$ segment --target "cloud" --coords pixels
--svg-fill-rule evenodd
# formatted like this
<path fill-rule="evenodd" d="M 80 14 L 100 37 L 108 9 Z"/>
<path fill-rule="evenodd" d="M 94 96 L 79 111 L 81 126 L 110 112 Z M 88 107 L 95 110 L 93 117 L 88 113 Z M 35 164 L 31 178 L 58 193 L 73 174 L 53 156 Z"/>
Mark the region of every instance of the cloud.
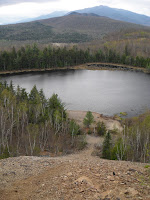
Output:
<path fill-rule="evenodd" d="M 32 3 L 36 3 L 51 2 L 55 2 L 60 0 L 0 0 L 0 6 L 5 6 L 14 4 L 27 3 L 31 2 Z"/>

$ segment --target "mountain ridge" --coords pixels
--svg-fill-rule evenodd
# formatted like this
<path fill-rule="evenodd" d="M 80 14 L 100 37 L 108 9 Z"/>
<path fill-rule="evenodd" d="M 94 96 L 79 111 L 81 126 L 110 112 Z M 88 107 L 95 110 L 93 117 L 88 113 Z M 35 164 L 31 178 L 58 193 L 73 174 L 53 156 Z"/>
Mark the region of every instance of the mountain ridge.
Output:
<path fill-rule="evenodd" d="M 30 22 L 10 25 L 6 25 L 0 26 L 0 40 L 13 41 L 27 41 L 38 42 L 43 41 L 47 43 L 49 42 L 70 43 L 75 43 L 91 41 L 97 39 L 101 39 L 105 36 L 111 34 L 115 34 L 121 31 L 123 32 L 142 31 L 150 31 L 150 27 L 135 24 L 111 19 L 107 17 L 97 16 L 91 16 L 91 14 L 86 15 L 82 14 L 75 13 L 77 14 L 68 15 L 60 17 L 46 19 Z"/>
<path fill-rule="evenodd" d="M 100 16 L 103 16 L 108 17 L 112 19 L 124 21 L 128 22 L 133 23 L 144 25 L 150 26 L 150 17 L 145 15 L 140 14 L 126 10 L 123 9 L 113 8 L 106 6 L 101 6 L 103 5 L 99 6 L 88 8 L 77 10 L 74 12 L 85 13 L 92 13 L 96 14 Z"/>
<path fill-rule="evenodd" d="M 102 5 L 98 6 L 92 7 L 76 10 L 73 10 L 69 12 L 70 11 L 55 11 L 49 14 L 43 15 L 41 15 L 37 17 L 33 18 L 29 18 L 18 21 L 15 21 L 14 24 L 17 23 L 21 23 L 34 21 L 38 20 L 51 18 L 64 16 L 67 15 L 68 15 L 73 12 L 84 13 L 88 14 L 91 13 L 94 15 L 102 16 L 107 17 L 116 20 L 118 20 L 133 23 L 140 24 L 146 26 L 150 26 L 150 16 L 145 15 L 133 12 L 128 10 L 115 8 L 110 7 Z M 12 22 L 11 24 L 13 24 Z"/>

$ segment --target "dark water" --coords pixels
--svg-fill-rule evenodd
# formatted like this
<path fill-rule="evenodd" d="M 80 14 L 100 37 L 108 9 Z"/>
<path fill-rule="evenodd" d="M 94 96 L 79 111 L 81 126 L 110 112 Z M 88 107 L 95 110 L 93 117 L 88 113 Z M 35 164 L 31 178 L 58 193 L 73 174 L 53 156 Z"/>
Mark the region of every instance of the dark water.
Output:
<path fill-rule="evenodd" d="M 57 71 L 42 73 L 34 73 L 18 75 L 3 77 L 0 79 L 9 81 L 12 80 L 15 86 L 19 85 L 24 88 L 29 92 L 34 84 L 39 89 L 43 88 L 45 93 L 46 97 L 51 97 L 52 93 L 57 93 L 62 100 L 66 105 L 66 109 L 79 110 L 88 110 L 98 112 L 107 115 L 111 116 L 117 113 L 123 112 L 127 112 L 129 116 L 134 116 L 140 114 L 150 107 L 150 75 L 138 72 L 112 71 L 106 71 L 77 70 L 66 70 L 64 71 Z"/>

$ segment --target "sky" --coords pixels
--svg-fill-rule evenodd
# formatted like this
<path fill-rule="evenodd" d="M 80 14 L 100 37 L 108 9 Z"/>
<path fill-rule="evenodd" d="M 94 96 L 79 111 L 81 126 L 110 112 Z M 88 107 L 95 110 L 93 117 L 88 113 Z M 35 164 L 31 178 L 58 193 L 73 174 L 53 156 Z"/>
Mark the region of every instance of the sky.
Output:
<path fill-rule="evenodd" d="M 27 18 L 32 18 L 37 17 L 41 15 L 45 15 L 55 11 L 70 11 L 91 7 L 102 5 L 108 6 L 110 7 L 123 9 L 150 16 L 150 0 L 77 0 L 73 1 L 69 0 L 0 0 L 0 24 L 7 24 L 12 23 L 23 20 Z"/>

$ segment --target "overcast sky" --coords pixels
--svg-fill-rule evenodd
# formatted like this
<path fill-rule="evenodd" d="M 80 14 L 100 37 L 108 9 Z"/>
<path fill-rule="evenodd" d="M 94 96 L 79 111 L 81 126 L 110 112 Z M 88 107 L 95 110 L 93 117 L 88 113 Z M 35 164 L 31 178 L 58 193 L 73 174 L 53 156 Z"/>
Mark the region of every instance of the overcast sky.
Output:
<path fill-rule="evenodd" d="M 109 7 L 118 8 L 129 10 L 137 13 L 144 14 L 150 16 L 150 0 L 77 0 L 73 1 L 69 0 L 0 0 L 0 24 L 13 23 L 11 22 L 19 21 L 26 18 L 31 18 L 39 16 L 44 14 L 48 14 L 54 11 L 58 11 L 62 10 L 69 11 L 91 7 L 102 5 L 111 6 Z"/>

